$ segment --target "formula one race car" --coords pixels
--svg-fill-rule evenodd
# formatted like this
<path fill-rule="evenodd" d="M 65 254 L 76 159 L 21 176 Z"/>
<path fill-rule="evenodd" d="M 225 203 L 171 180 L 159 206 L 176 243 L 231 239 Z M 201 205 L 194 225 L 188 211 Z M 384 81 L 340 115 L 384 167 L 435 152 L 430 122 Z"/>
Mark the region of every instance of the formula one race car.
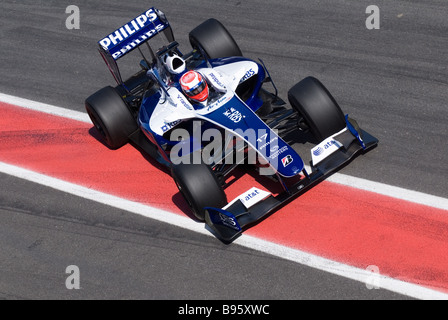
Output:
<path fill-rule="evenodd" d="M 345 115 L 327 89 L 316 78 L 308 77 L 293 86 L 288 93 L 289 106 L 278 96 L 276 87 L 263 62 L 243 57 L 241 50 L 227 29 L 217 19 L 208 19 L 189 33 L 189 40 L 193 50 L 184 54 L 180 51 L 167 18 L 159 9 L 151 8 L 99 41 L 99 50 L 118 85 L 114 87 L 107 86 L 87 98 L 85 102 L 86 109 L 93 123 L 111 149 L 117 149 L 130 141 L 169 169 L 176 184 L 197 219 L 206 223 L 214 234 L 224 242 L 230 242 L 244 230 L 308 189 L 345 164 L 356 155 L 377 145 L 378 140 L 360 128 L 354 120 Z M 243 168 L 254 168 L 261 174 L 280 184 L 283 191 L 276 195 L 255 187 L 229 202 L 224 191 L 226 182 L 233 171 L 243 164 Z M 291 132 L 310 137 L 316 145 L 311 151 L 311 169 L 305 169 L 305 163 L 284 137 Z M 141 70 L 124 82 L 116 61 L 132 51 L 139 52 Z M 157 38 L 164 42 L 155 51 L 151 45 Z"/>

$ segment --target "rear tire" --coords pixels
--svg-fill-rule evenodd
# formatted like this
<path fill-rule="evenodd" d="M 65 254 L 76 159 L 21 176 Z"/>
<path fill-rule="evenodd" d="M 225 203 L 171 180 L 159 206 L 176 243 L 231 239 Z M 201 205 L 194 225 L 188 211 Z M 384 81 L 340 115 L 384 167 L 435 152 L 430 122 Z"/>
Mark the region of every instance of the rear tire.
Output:
<path fill-rule="evenodd" d="M 221 185 L 210 167 L 204 164 L 180 164 L 172 166 L 172 176 L 179 190 L 188 204 L 194 215 L 198 220 L 203 221 L 205 220 L 205 212 L 204 207 L 210 207 L 221 208 L 227 204 L 227 198 Z"/>
<path fill-rule="evenodd" d="M 212 18 L 207 20 L 198 26 L 189 33 L 189 39 L 193 49 L 198 49 L 206 54 L 208 59 L 211 59 L 234 56 L 242 56 L 242 53 L 237 43 L 229 32 L 218 20 Z"/>
<path fill-rule="evenodd" d="M 333 97 L 320 81 L 313 77 L 307 77 L 291 88 L 288 93 L 288 99 L 291 105 L 304 119 L 306 124 L 316 139 L 320 141 L 340 131 L 346 127 L 345 117 L 341 109 Z"/>
<path fill-rule="evenodd" d="M 113 149 L 118 149 L 127 143 L 131 134 L 138 130 L 137 122 L 124 101 L 114 88 L 108 86 L 96 92 L 86 99 L 85 106 L 87 112 L 92 122 L 104 139 L 107 146 Z"/>

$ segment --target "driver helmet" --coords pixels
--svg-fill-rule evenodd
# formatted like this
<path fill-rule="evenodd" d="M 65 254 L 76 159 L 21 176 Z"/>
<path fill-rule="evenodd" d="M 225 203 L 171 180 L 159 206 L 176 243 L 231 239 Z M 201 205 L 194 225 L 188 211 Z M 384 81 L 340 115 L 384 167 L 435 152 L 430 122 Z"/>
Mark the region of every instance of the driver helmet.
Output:
<path fill-rule="evenodd" d="M 207 100 L 209 93 L 209 91 L 207 83 L 203 76 L 199 73 L 195 71 L 187 71 L 180 79 L 180 84 L 183 91 L 186 96 L 190 99 L 196 102 L 203 102 Z"/>
<path fill-rule="evenodd" d="M 184 60 L 175 52 L 169 52 L 163 57 L 163 61 L 168 70 L 171 74 L 180 74 L 184 72 L 186 68 L 186 64 Z"/>

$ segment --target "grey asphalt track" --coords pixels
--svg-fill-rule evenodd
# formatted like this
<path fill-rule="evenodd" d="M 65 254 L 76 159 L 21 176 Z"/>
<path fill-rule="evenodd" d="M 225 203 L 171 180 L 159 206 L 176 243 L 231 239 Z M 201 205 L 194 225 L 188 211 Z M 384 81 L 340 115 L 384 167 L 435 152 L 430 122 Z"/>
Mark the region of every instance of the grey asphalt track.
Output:
<path fill-rule="evenodd" d="M 138 1 L 2 1 L 0 5 L 0 92 L 84 112 L 84 98 L 113 81 L 96 49 L 97 41 L 153 4 L 167 14 L 182 50 L 189 51 L 188 32 L 207 18 L 214 17 L 223 22 L 234 36 L 246 57 L 263 58 L 283 98 L 291 86 L 308 75 L 313 75 L 324 83 L 344 109 L 367 130 L 381 139 L 379 147 L 343 169 L 341 173 L 444 197 L 448 196 L 446 159 L 448 154 L 448 4 L 445 0 L 423 1 L 374 1 L 381 11 L 380 30 L 367 30 L 365 26 L 367 1 L 322 0 L 318 1 L 153 1 L 149 4 Z M 140 218 L 0 174 L 2 189 L 0 193 L 2 221 L 0 264 L 1 268 L 0 298 L 175 298 L 320 299 L 380 299 L 405 298 L 383 290 L 366 290 L 365 285 L 320 272 L 236 246 L 225 246 L 206 237 Z M 65 266 L 79 263 L 85 280 L 81 292 L 67 291 L 64 286 Z M 65 8 L 72 3 L 81 9 L 80 30 L 67 30 Z M 137 68 L 129 61 L 123 61 L 124 68 Z M 308 153 L 309 145 L 303 145 L 303 154 Z"/>

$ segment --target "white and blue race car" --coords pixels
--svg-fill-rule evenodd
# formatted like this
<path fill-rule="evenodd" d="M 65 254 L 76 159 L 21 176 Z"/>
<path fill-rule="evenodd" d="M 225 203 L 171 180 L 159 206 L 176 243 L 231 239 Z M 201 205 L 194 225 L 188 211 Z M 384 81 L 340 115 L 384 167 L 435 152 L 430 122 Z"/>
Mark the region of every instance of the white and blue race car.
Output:
<path fill-rule="evenodd" d="M 229 243 L 244 230 L 302 193 L 351 160 L 356 155 L 377 146 L 378 140 L 360 128 L 355 121 L 343 113 L 335 100 L 321 82 L 310 76 L 293 86 L 288 93 L 289 105 L 278 96 L 276 88 L 263 62 L 244 57 L 239 47 L 227 29 L 217 19 L 209 19 L 191 31 L 188 36 L 193 50 L 184 54 L 180 51 L 166 16 L 157 8 L 151 8 L 99 41 L 99 51 L 117 83 L 116 87 L 107 86 L 88 97 L 85 102 L 86 109 L 93 123 L 111 149 L 116 149 L 130 142 L 167 167 L 195 217 L 201 221 L 205 221 L 218 238 Z M 255 168 L 259 174 L 266 175 L 282 186 L 283 192 L 274 196 L 270 192 L 255 187 L 229 202 L 225 192 L 226 184 L 233 171 L 242 165 L 246 168 Z M 311 151 L 310 169 L 306 170 L 304 162 L 285 137 L 292 132 L 299 133 L 301 144 L 305 139 L 317 145 Z M 132 51 L 139 52 L 141 70 L 123 82 L 117 61 Z M 155 50 L 150 44 L 157 37 L 165 43 Z M 199 90 L 207 89 L 206 94 L 198 100 Z M 199 83 L 185 84 L 187 77 Z"/>

